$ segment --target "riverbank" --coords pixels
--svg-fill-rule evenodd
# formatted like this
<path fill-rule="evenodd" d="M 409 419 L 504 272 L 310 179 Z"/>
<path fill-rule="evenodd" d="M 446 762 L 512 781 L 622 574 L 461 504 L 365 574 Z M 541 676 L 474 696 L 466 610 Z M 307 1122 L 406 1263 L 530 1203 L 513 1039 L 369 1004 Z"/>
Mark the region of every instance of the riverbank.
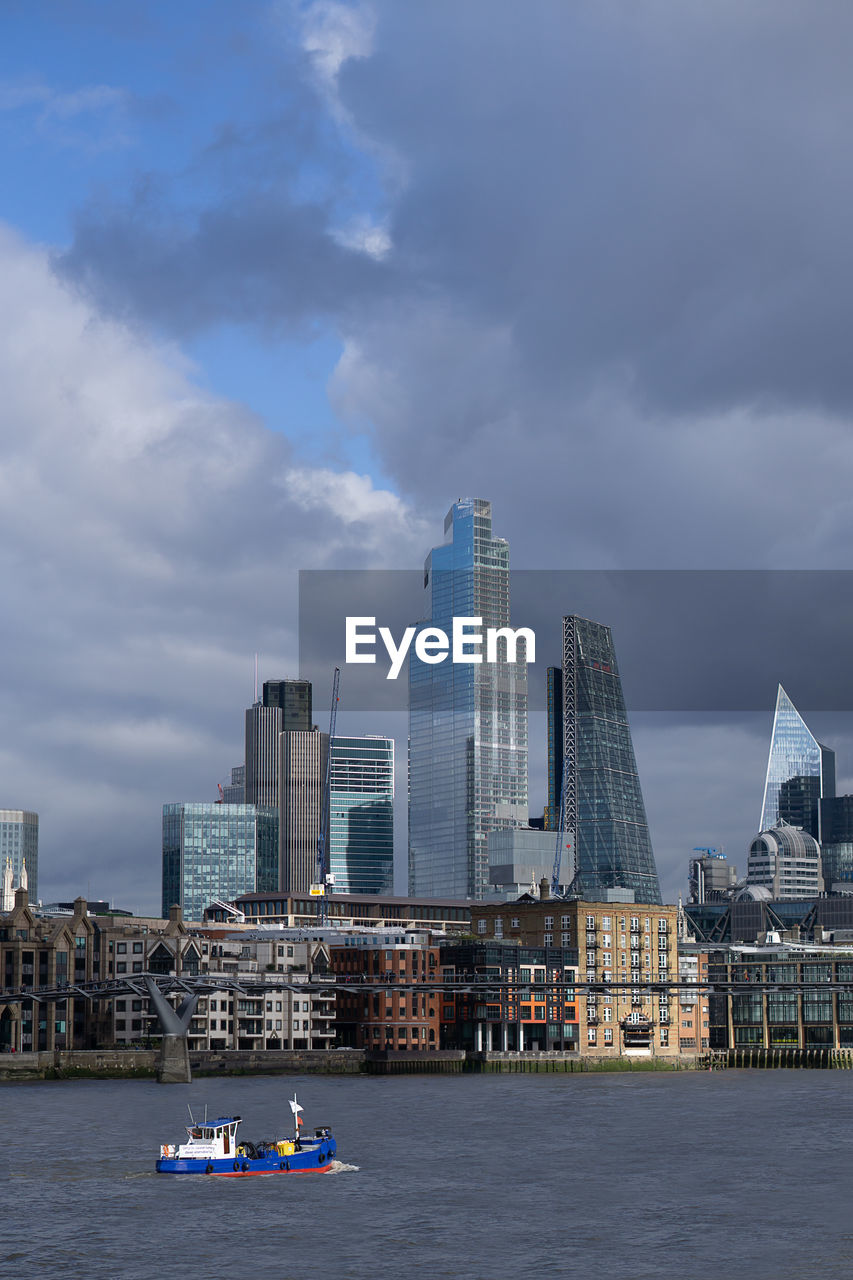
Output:
<path fill-rule="evenodd" d="M 665 1072 L 743 1068 L 852 1069 L 853 1055 L 850 1051 L 765 1051 L 719 1050 L 669 1059 L 631 1055 L 621 1057 L 595 1058 L 560 1052 L 478 1052 L 451 1050 L 426 1052 L 342 1050 L 198 1051 L 189 1054 L 192 1077 L 268 1075 L 356 1075 L 389 1076 L 415 1074 L 501 1074 Z M 84 1079 L 156 1079 L 160 1060 L 160 1049 L 140 1050 L 113 1049 L 28 1053 L 0 1056 L 0 1083 Z"/>

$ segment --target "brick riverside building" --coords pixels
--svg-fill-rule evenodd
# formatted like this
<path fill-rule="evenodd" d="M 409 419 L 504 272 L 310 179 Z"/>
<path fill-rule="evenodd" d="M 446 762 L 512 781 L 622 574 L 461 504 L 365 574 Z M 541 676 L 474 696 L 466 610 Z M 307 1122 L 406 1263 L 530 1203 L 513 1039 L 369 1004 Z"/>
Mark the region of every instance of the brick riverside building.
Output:
<path fill-rule="evenodd" d="M 376 1050 L 430 1051 L 439 1049 L 439 993 L 429 990 L 429 983 L 440 978 L 440 954 L 427 933 L 394 934 L 385 935 L 351 936 L 347 945 L 331 946 L 331 965 L 334 976 L 352 983 L 353 991 L 338 992 L 336 1018 L 339 1044 Z M 373 983 L 386 979 L 392 989 L 378 992 L 357 990 L 362 980 Z M 397 982 L 424 986 L 424 991 L 392 990 Z"/>
<path fill-rule="evenodd" d="M 587 994 L 578 990 L 579 1054 L 593 1057 L 645 1056 L 677 1057 L 679 1053 L 677 994 L 650 990 L 650 983 L 678 982 L 677 907 L 629 902 L 604 902 L 566 901 L 548 896 L 547 882 L 543 882 L 539 900 L 528 894 L 511 903 L 481 903 L 472 906 L 472 931 L 477 939 L 516 940 L 524 946 L 575 948 L 578 953 L 578 982 L 615 983 L 611 989 Z"/>

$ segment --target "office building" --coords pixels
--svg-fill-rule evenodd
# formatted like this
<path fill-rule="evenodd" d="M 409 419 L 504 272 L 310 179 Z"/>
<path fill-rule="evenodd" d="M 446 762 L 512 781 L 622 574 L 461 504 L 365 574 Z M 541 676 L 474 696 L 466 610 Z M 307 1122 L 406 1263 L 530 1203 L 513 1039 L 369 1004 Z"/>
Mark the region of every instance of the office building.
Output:
<path fill-rule="evenodd" d="M 549 725 L 549 742 L 561 735 L 565 783 L 563 804 L 566 841 L 575 851 L 575 889 L 589 899 L 600 898 L 605 890 L 621 888 L 633 891 L 636 902 L 661 903 L 661 896 L 619 671 L 610 627 L 576 616 L 563 618 L 562 698 L 552 700 L 551 715 L 562 717 Z"/>
<path fill-rule="evenodd" d="M 387 894 L 393 891 L 394 859 L 394 740 L 379 736 L 354 737 L 335 736 L 332 745 L 330 773 L 329 868 L 334 877 L 334 891 L 356 894 Z"/>
<path fill-rule="evenodd" d="M 8 864 L 11 868 L 11 882 L 13 887 L 27 887 L 30 902 L 38 900 L 38 844 L 39 822 L 38 814 L 30 811 L 11 809 L 0 809 L 0 871 L 4 872 Z"/>
<path fill-rule="evenodd" d="M 749 847 L 746 886 L 763 888 L 771 899 L 803 899 L 815 897 L 823 891 L 823 881 L 820 845 L 809 833 L 785 823 L 780 823 L 756 836 Z"/>
<path fill-rule="evenodd" d="M 540 883 L 544 878 L 549 885 L 553 874 L 556 851 L 556 832 L 525 827 L 501 829 L 490 832 L 487 841 L 489 864 L 489 899 L 499 896 L 507 900 L 516 899 L 525 892 L 538 892 Z M 572 858 L 561 859 L 558 891 L 567 888 L 573 874 Z"/>
<path fill-rule="evenodd" d="M 526 825 L 528 817 L 527 766 L 527 672 L 523 642 L 515 655 L 504 649 L 502 656 L 516 661 L 469 663 L 446 661 L 430 664 L 411 655 L 409 669 L 409 880 L 412 894 L 479 899 L 488 891 L 487 835 L 496 828 Z M 454 617 L 481 618 L 483 629 L 507 627 L 510 623 L 509 543 L 492 535 L 491 503 L 481 499 L 458 500 L 445 517 L 445 544 L 432 550 L 426 561 L 424 578 L 428 620 L 450 636 Z"/>
<path fill-rule="evenodd" d="M 246 710 L 245 723 L 245 760 L 244 789 L 245 803 L 278 806 L 279 735 L 283 732 L 304 732 L 312 729 L 312 687 L 310 682 L 302 680 L 270 680 L 263 683 L 262 697 Z"/>
<path fill-rule="evenodd" d="M 773 1065 L 803 1065 L 798 1051 L 805 1052 L 808 1065 L 829 1065 L 828 1060 L 817 1057 L 819 1052 L 853 1048 L 853 950 L 848 946 L 832 946 L 821 943 L 792 946 L 768 940 L 756 946 L 739 943 L 708 947 L 708 980 L 718 988 L 710 998 L 710 1047 L 740 1050 L 759 1054 L 758 1063 L 769 1061 L 760 1051 L 771 1051 Z M 756 984 L 754 990 L 745 989 L 745 982 Z"/>
<path fill-rule="evenodd" d="M 278 888 L 287 893 L 307 892 L 319 879 L 318 850 L 330 736 L 314 728 L 310 731 L 290 731 L 279 734 L 279 859 Z"/>
<path fill-rule="evenodd" d="M 245 803 L 245 765 L 232 767 L 230 784 L 226 785 L 223 789 L 222 799 L 224 803 L 233 804 L 240 804 Z"/>
<path fill-rule="evenodd" d="M 278 811 L 270 806 L 232 805 L 213 803 L 176 803 L 163 805 L 162 908 L 165 917 L 174 904 L 180 905 L 187 920 L 200 920 L 206 907 L 215 900 L 231 902 L 240 893 L 274 891 L 278 882 Z"/>
<path fill-rule="evenodd" d="M 838 886 L 836 892 L 846 888 L 848 892 L 853 890 L 853 816 L 853 794 L 824 799 L 820 802 L 822 839 L 821 851 L 825 890 L 832 893 L 834 886 Z"/>
<path fill-rule="evenodd" d="M 812 832 L 816 839 L 821 840 L 819 800 L 835 796 L 835 752 L 817 741 L 780 684 L 778 688 L 759 829 L 762 833 L 771 829 L 785 816 L 780 807 L 780 797 L 786 812 L 817 823 L 817 830 Z M 810 778 L 814 780 L 810 785 L 805 781 Z"/>

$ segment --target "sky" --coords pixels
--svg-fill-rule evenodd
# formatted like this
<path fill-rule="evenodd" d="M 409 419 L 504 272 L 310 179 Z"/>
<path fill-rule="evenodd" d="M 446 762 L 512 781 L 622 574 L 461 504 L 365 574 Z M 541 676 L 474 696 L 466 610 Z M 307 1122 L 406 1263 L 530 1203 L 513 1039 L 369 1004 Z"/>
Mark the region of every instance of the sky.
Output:
<path fill-rule="evenodd" d="M 589 0 L 369 2 L 90 0 L 7 0 L 0 12 L 0 628 L 0 804 L 40 813 L 40 894 L 46 901 L 86 894 L 145 912 L 159 907 L 162 803 L 212 798 L 242 754 L 242 712 L 252 699 L 254 653 L 263 679 L 297 672 L 297 572 L 302 569 L 418 569 L 457 496 L 488 497 L 516 568 L 591 570 L 847 570 L 853 520 L 851 171 L 845 156 L 853 115 L 849 57 L 853 11 L 840 0 Z M 777 679 L 821 738 L 838 748 L 841 786 L 853 787 L 849 691 L 812 714 L 800 697 L 818 638 L 848 652 L 847 632 L 785 578 L 764 626 L 797 640 L 767 671 L 767 707 L 642 710 L 632 716 L 637 756 L 665 897 L 675 899 L 693 846 L 724 846 L 741 869 L 758 819 Z M 701 687 L 708 663 L 739 659 L 739 628 L 713 603 L 687 662 Z M 544 733 L 531 721 L 531 812 L 542 812 Z M 341 727 L 378 732 L 377 718 L 347 710 L 343 680 Z M 613 637 L 630 668 L 634 639 L 628 618 Z M 575 604 L 554 600 L 554 627 Z"/>

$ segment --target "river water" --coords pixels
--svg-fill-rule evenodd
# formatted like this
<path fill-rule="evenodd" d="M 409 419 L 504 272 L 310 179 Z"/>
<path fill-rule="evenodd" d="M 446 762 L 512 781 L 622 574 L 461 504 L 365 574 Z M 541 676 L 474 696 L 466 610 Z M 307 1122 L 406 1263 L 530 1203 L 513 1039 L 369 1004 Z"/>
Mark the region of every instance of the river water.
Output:
<path fill-rule="evenodd" d="M 853 1072 L 781 1071 L 373 1078 L 286 1077 L 201 1079 L 186 1087 L 128 1080 L 0 1085 L 3 1155 L 10 1161 L 0 1225 L 0 1274 L 36 1280 L 49 1275 L 87 1278 L 226 1277 L 302 1280 L 306 1277 L 501 1280 L 523 1276 L 701 1280 L 766 1276 L 772 1280 L 848 1277 L 853 1269 Z M 245 1138 L 287 1134 L 294 1085 L 308 1125 L 331 1123 L 338 1142 L 338 1173 L 246 1179 L 171 1177 L 152 1173 L 160 1142 L 181 1140 L 188 1100 L 197 1114 L 241 1113 Z"/>

